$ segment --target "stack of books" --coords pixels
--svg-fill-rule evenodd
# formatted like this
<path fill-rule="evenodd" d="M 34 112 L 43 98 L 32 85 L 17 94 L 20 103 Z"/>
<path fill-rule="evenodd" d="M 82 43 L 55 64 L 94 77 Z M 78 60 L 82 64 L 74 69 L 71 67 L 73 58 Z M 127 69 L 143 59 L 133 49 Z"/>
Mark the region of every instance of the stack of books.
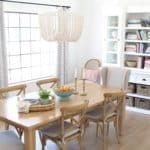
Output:
<path fill-rule="evenodd" d="M 130 52 L 135 52 L 136 54 L 137 50 L 137 45 L 133 43 L 134 44 L 127 43 L 125 46 L 125 51 Z"/>
<path fill-rule="evenodd" d="M 146 49 L 144 47 L 146 46 L 142 43 L 127 43 L 125 46 L 125 51 L 129 52 L 133 52 L 137 53 L 135 52 L 140 53 L 144 53 L 144 49 Z"/>
<path fill-rule="evenodd" d="M 138 40 L 138 37 L 136 32 L 127 32 L 126 36 L 127 40 Z"/>
<path fill-rule="evenodd" d="M 142 25 L 141 24 L 141 20 L 139 19 L 129 19 L 127 22 L 127 26 L 130 27 L 141 27 Z"/>

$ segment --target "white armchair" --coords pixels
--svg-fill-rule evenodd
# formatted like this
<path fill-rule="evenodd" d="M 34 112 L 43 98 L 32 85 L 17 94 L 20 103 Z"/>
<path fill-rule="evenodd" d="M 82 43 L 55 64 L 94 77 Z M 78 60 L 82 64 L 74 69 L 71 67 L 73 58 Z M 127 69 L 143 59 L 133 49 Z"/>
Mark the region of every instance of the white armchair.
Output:
<path fill-rule="evenodd" d="M 129 70 L 125 68 L 117 67 L 102 67 L 102 77 L 101 75 L 102 79 L 102 84 L 105 86 L 118 88 L 127 89 L 129 77 L 130 75 L 130 70 Z"/>

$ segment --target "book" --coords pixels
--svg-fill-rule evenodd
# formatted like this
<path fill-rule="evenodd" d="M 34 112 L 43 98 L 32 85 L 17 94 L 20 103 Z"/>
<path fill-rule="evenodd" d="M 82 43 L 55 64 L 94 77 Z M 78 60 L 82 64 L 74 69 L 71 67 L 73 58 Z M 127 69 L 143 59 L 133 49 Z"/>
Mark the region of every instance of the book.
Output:
<path fill-rule="evenodd" d="M 138 57 L 137 64 L 137 68 L 141 68 L 142 66 L 142 57 Z"/>
<path fill-rule="evenodd" d="M 143 40 L 147 40 L 147 36 L 146 31 L 141 30 L 140 33 L 141 39 Z"/>

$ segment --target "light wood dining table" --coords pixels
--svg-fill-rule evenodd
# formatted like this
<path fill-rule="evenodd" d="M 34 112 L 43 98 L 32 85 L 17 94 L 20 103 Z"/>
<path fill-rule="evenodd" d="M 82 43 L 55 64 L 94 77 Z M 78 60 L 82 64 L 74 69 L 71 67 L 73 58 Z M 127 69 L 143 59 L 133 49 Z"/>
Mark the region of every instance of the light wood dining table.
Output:
<path fill-rule="evenodd" d="M 111 88 L 104 87 L 97 84 L 85 82 L 85 90 L 87 94 L 86 96 L 80 96 L 80 92 L 82 92 L 82 82 L 78 82 L 78 88 L 79 94 L 75 95 L 72 95 L 68 100 L 62 101 L 57 97 L 55 97 L 55 109 L 50 111 L 36 112 L 24 113 L 20 113 L 18 112 L 17 103 L 17 97 L 14 97 L 6 99 L 1 99 L 0 102 L 0 120 L 5 122 L 9 124 L 20 128 L 23 129 L 24 133 L 24 138 L 25 150 L 35 150 L 35 131 L 47 124 L 56 120 L 60 118 L 61 114 L 60 111 L 60 107 L 74 105 L 82 103 L 85 99 L 89 100 L 89 102 L 88 109 L 92 109 L 102 103 L 104 99 L 104 93 L 109 92 L 117 92 L 121 91 L 121 89 Z M 120 111 L 119 126 L 119 130 L 121 136 L 123 129 L 123 124 L 125 108 L 125 100 L 123 100 L 121 104 Z M 38 92 L 35 94 L 38 95 Z"/>

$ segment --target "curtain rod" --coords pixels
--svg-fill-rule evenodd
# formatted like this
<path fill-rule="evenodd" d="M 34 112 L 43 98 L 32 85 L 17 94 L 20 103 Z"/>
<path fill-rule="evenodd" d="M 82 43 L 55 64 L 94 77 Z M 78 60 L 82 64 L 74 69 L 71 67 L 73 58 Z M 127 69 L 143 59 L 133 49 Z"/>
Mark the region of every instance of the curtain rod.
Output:
<path fill-rule="evenodd" d="M 19 1 L 5 0 L 0 0 L 2 2 L 8 2 L 12 3 L 16 3 L 20 4 L 18 3 L 23 4 L 36 5 L 47 6 L 54 7 L 58 7 L 67 8 L 67 9 L 71 8 L 71 6 L 59 5 L 47 4 L 41 3 L 37 3 L 27 2 Z"/>

